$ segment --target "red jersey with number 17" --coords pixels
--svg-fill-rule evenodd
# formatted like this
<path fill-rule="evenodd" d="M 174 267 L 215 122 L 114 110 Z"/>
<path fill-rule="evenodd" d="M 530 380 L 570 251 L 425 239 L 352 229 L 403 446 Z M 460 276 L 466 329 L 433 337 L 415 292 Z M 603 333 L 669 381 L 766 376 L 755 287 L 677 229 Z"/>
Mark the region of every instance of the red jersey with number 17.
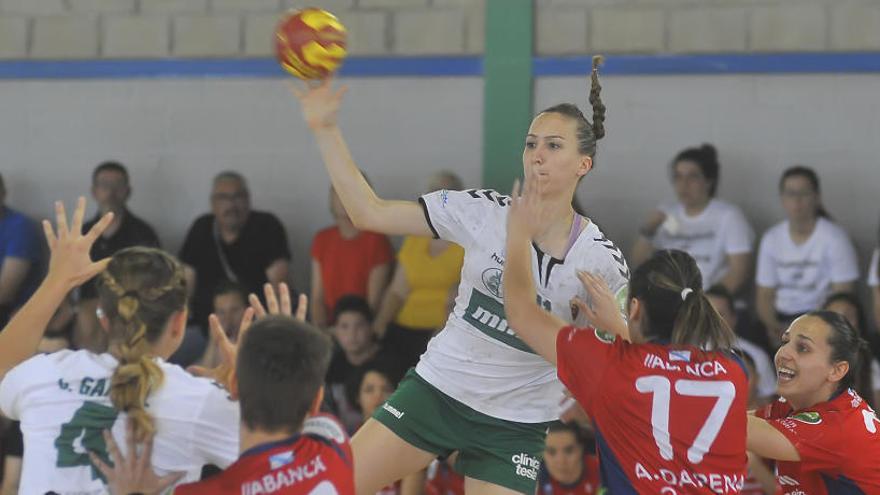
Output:
<path fill-rule="evenodd" d="M 208 494 L 217 495 L 261 495 L 266 494 L 289 495 L 354 495 L 353 469 L 351 449 L 344 428 L 330 415 L 319 415 L 307 419 L 302 432 L 288 439 L 260 445 L 242 453 L 238 460 L 221 473 L 203 481 L 179 486 L 173 491 L 174 495 Z"/>
<path fill-rule="evenodd" d="M 830 400 L 799 411 L 793 411 L 791 406 L 782 398 L 757 412 L 757 416 L 765 419 L 785 436 L 796 448 L 801 458 L 799 462 L 777 461 L 777 482 L 781 488 L 777 493 L 781 495 L 855 495 L 880 494 L 880 424 L 874 412 L 854 390 L 850 389 Z"/>
<path fill-rule="evenodd" d="M 735 494 L 742 489 L 747 469 L 746 442 L 746 406 L 748 387 L 744 366 L 731 354 L 702 351 L 696 348 L 676 347 L 652 343 L 634 344 L 594 329 L 566 327 L 559 332 L 557 339 L 558 376 L 594 421 L 603 487 L 615 495 L 642 494 L 680 495 L 685 494 Z"/>

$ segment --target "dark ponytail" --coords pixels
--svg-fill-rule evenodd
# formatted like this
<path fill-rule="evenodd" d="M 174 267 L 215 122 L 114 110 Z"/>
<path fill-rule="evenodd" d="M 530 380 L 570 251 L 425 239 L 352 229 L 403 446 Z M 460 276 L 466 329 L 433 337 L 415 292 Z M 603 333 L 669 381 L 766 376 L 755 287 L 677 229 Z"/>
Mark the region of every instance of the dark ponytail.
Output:
<path fill-rule="evenodd" d="M 702 290 L 702 276 L 693 258 L 685 252 L 677 250 L 662 250 L 657 252 L 633 273 L 631 281 L 631 296 L 639 300 L 645 309 L 647 324 L 646 337 L 668 342 L 675 345 L 686 345 L 712 351 L 727 351 L 734 347 L 735 335 L 714 308 Z"/>

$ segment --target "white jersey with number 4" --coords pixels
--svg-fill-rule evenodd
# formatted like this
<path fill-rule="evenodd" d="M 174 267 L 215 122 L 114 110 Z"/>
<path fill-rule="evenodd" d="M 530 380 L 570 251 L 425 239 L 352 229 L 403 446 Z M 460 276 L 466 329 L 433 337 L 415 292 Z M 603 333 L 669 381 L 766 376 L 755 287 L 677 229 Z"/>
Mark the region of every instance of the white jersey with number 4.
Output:
<path fill-rule="evenodd" d="M 119 446 L 126 446 L 126 415 L 113 408 L 109 398 L 110 381 L 118 360 L 109 354 L 65 350 L 52 354 L 35 356 L 9 371 L 0 385 L 0 408 L 6 416 L 20 421 L 25 446 L 20 486 L 22 494 L 108 494 L 102 475 L 90 462 L 87 452 L 94 451 L 106 461 L 108 457 L 102 431 L 110 428 Z M 199 480 L 202 465 L 209 464 L 226 467 L 238 457 L 239 408 L 237 403 L 229 399 L 226 391 L 207 379 L 193 377 L 179 367 L 156 359 L 164 374 L 164 384 L 147 398 L 147 411 L 155 418 L 156 433 L 151 462 L 159 475 L 183 471 L 187 473 L 181 483 Z"/>
<path fill-rule="evenodd" d="M 502 276 L 505 256 L 507 215 L 510 198 L 492 190 L 442 191 L 426 194 L 421 199 L 429 225 L 437 237 L 457 243 L 465 249 L 465 256 L 455 306 L 443 330 L 431 342 L 415 368 L 418 374 L 443 393 L 486 415 L 505 420 L 526 423 L 538 423 L 558 419 L 563 388 L 556 375 L 556 368 L 528 347 L 507 324 L 503 304 Z M 627 296 L 629 271 L 622 254 L 594 223 L 589 223 L 580 233 L 563 261 L 532 248 L 532 267 L 536 280 L 538 304 L 563 320 L 582 326 L 588 324 L 584 316 L 576 314 L 569 302 L 575 295 L 586 301 L 586 293 L 577 276 L 577 271 L 587 271 L 602 276 L 623 306 Z"/>

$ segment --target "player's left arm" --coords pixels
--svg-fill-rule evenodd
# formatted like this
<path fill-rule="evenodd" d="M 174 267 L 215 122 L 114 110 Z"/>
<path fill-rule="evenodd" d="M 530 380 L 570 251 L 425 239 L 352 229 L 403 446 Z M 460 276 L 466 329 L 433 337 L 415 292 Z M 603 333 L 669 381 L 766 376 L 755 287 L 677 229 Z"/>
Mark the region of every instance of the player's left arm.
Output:
<path fill-rule="evenodd" d="M 554 366 L 557 362 L 556 344 L 558 332 L 568 324 L 564 321 L 539 307 L 536 303 L 537 296 L 531 264 L 531 244 L 534 233 L 540 227 L 539 212 L 540 206 L 537 192 L 532 185 L 535 181 L 528 181 L 522 192 L 516 183 L 511 196 L 510 211 L 508 215 L 505 269 L 503 276 L 504 309 L 509 325 L 525 343 Z"/>
<path fill-rule="evenodd" d="M 799 462 L 802 459 L 795 445 L 781 432 L 766 420 L 749 414 L 748 418 L 747 441 L 747 449 L 761 457 L 775 460 Z"/>

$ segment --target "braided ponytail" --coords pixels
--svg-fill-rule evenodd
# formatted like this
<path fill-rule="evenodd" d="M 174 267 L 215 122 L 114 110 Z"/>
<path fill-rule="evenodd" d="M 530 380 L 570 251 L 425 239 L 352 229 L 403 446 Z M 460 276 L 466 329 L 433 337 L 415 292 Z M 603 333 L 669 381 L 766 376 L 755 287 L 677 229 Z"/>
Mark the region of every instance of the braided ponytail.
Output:
<path fill-rule="evenodd" d="M 600 97 L 601 87 L 598 76 L 598 68 L 604 62 L 604 58 L 601 54 L 592 57 L 591 84 L 589 100 L 593 110 L 593 119 L 592 128 L 595 140 L 599 140 L 605 136 L 604 120 L 605 121 L 606 108 Z"/>
<path fill-rule="evenodd" d="M 162 335 L 170 317 L 185 307 L 185 289 L 182 269 L 179 264 L 164 252 L 149 248 L 130 248 L 117 253 L 101 276 L 98 285 L 101 304 L 110 323 L 110 341 L 119 363 L 111 378 L 110 399 L 115 408 L 128 414 L 134 423 L 135 436 L 139 441 L 155 430 L 153 419 L 145 409 L 147 397 L 162 385 L 164 377 L 162 370 L 153 358 L 152 346 Z"/>
<path fill-rule="evenodd" d="M 592 107 L 593 122 L 591 123 L 577 105 L 570 103 L 562 103 L 548 108 L 539 113 L 555 113 L 566 116 L 576 121 L 576 133 L 579 153 L 594 158 L 597 150 L 597 141 L 605 136 L 605 129 L 604 125 L 606 113 L 606 108 L 600 97 L 601 89 L 598 76 L 598 69 L 605 59 L 601 55 L 593 56 L 590 78 L 589 102 Z"/>

